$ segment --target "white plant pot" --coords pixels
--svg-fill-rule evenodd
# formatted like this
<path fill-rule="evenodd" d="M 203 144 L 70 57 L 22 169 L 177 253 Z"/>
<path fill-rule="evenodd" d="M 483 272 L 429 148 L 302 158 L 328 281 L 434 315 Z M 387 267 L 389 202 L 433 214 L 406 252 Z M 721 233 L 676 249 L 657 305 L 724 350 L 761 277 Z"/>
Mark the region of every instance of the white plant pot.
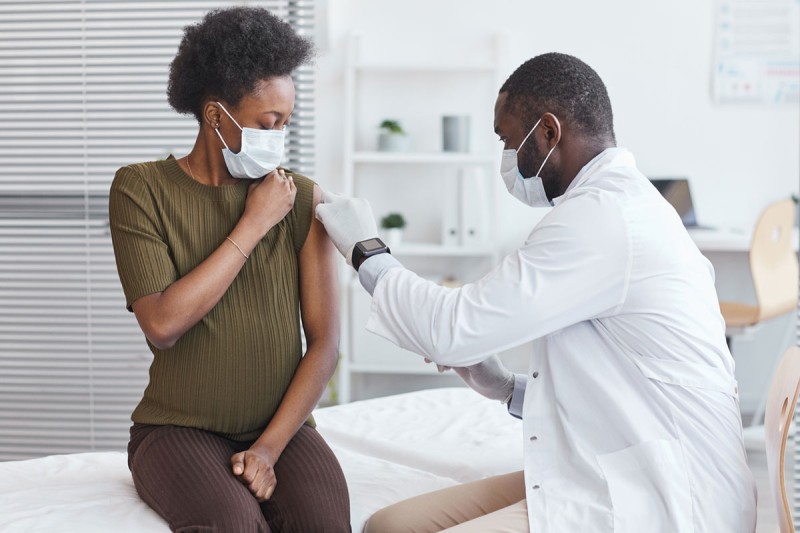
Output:
<path fill-rule="evenodd" d="M 383 240 L 386 245 L 390 248 L 397 248 L 402 243 L 404 230 L 401 228 L 391 228 L 389 229 L 383 229 Z"/>
<path fill-rule="evenodd" d="M 409 150 L 410 146 L 410 140 L 408 136 L 404 134 L 393 133 L 389 132 L 380 132 L 378 139 L 378 151 L 395 152 L 404 152 Z"/>

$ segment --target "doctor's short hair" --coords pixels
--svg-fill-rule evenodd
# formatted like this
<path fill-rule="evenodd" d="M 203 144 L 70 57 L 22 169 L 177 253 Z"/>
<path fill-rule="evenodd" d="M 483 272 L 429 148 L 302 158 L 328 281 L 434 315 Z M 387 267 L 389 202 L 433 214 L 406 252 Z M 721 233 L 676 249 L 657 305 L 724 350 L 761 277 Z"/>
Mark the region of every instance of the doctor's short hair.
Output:
<path fill-rule="evenodd" d="M 547 53 L 535 57 L 525 62 L 512 73 L 502 86 L 499 93 L 507 93 L 506 106 L 524 121 L 526 129 L 532 127 L 543 114 L 549 112 L 561 119 L 567 119 L 584 133 L 591 136 L 607 137 L 615 141 L 611 103 L 605 86 L 598 74 L 588 65 L 576 57 L 559 53 Z"/>
<path fill-rule="evenodd" d="M 193 115 L 202 123 L 202 105 L 207 97 L 212 96 L 223 100 L 235 108 L 244 96 L 253 92 L 260 81 L 271 78 L 289 75 L 300 66 L 313 58 L 314 50 L 311 42 L 297 34 L 291 26 L 263 8 L 239 6 L 210 11 L 200 22 L 184 27 L 184 34 L 177 53 L 170 66 L 167 90 L 168 103 L 179 113 Z"/>

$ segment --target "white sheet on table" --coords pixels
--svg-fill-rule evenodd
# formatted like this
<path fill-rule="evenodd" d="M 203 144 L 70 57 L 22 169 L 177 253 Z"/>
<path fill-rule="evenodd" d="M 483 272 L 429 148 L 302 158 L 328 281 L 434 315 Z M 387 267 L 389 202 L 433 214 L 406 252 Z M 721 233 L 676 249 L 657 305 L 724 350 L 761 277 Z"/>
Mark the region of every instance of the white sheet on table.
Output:
<path fill-rule="evenodd" d="M 344 470 L 350 492 L 353 532 L 359 532 L 367 518 L 378 509 L 406 498 L 486 476 L 521 469 L 521 439 L 519 422 L 509 416 L 499 404 L 486 400 L 467 389 L 440 389 L 400 395 L 322 409 L 315 412 L 320 431 L 332 447 Z M 108 533 L 165 533 L 169 531 L 165 522 L 138 497 L 126 464 L 126 454 L 118 452 L 96 452 L 46 457 L 24 461 L 0 462 L 0 530 L 4 533 Z"/>
<path fill-rule="evenodd" d="M 51 456 L 38 459 L 0 463 L 0 531 L 7 533 L 28 533 L 77 532 L 94 533 L 108 532 L 123 533 L 170 533 L 166 523 L 140 499 L 136 492 L 126 463 L 127 454 L 119 452 L 98 452 Z"/>
<path fill-rule="evenodd" d="M 357 533 L 361 531 L 366 520 L 376 511 L 393 503 L 421 494 L 456 485 L 456 481 L 378 458 L 353 452 L 332 446 L 341 464 L 347 481 L 351 505 L 351 516 L 352 532 Z"/>
<path fill-rule="evenodd" d="M 169 529 L 166 523 L 138 497 L 126 464 L 126 455 L 119 452 L 98 452 L 55 456 L 31 460 L 0 463 L 0 531 L 7 533 L 109 533 L 167 533 Z M 334 447 L 347 479 L 351 502 L 351 522 L 354 532 L 359 532 L 371 514 L 392 503 L 420 494 L 455 485 L 455 481 L 377 458 Z"/>
<path fill-rule="evenodd" d="M 322 409 L 315 412 L 318 430 L 331 445 L 384 459 L 462 482 L 470 481 L 522 469 L 522 430 L 521 421 L 510 416 L 505 407 L 498 402 L 489 400 L 466 388 L 442 388 L 409 393 L 363 401 Z"/>

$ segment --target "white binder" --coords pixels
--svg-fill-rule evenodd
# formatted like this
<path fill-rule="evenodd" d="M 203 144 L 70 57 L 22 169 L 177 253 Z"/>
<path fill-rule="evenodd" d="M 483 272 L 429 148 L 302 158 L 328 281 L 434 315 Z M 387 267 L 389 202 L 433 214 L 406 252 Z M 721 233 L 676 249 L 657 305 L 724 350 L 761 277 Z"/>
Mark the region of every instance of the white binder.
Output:
<path fill-rule="evenodd" d="M 441 244 L 444 246 L 458 246 L 460 242 L 460 233 L 459 229 L 460 219 L 460 211 L 459 206 L 460 198 L 459 175 L 453 174 L 444 177 L 445 193 L 442 202 L 442 227 Z"/>
<path fill-rule="evenodd" d="M 482 169 L 475 167 L 461 169 L 459 176 L 459 227 L 460 233 L 459 242 L 462 246 L 473 247 L 479 247 L 487 244 L 487 226 L 486 213 L 489 197 L 484 175 Z"/>

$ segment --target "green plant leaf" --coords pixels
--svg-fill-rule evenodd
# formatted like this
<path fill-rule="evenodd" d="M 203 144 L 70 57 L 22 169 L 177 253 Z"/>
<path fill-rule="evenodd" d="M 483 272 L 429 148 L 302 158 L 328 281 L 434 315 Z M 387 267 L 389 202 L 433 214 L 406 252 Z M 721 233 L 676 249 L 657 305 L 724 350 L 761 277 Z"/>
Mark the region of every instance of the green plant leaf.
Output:
<path fill-rule="evenodd" d="M 406 224 L 404 217 L 399 213 L 389 213 L 381 219 L 381 227 L 385 229 L 403 228 Z"/>
<path fill-rule="evenodd" d="M 400 121 L 387 119 L 380 124 L 380 128 L 388 131 L 392 133 L 400 134 L 404 134 L 404 131 L 399 122 Z"/>

